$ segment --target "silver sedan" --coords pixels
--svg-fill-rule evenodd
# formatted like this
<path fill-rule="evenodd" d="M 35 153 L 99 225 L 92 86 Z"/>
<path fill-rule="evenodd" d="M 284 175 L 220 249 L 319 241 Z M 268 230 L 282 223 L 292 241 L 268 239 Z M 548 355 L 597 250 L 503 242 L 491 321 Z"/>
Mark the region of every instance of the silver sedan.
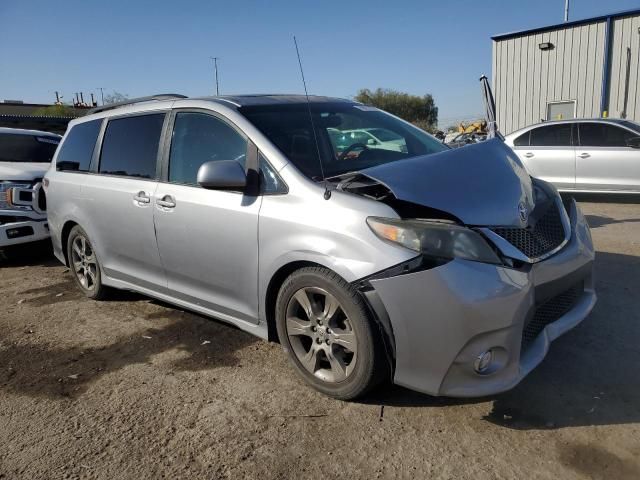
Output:
<path fill-rule="evenodd" d="M 631 121 L 615 119 L 586 119 L 548 122 L 527 127 L 506 136 L 505 141 L 517 154 L 531 175 L 553 183 L 560 191 L 595 192 L 640 193 L 640 125 Z"/>

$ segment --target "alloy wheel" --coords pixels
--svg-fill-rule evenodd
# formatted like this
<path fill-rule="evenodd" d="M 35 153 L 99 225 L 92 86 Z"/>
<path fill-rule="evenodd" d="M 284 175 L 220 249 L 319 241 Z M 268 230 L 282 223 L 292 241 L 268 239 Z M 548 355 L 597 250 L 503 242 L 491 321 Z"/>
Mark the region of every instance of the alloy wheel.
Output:
<path fill-rule="evenodd" d="M 82 235 L 78 235 L 73 240 L 71 252 L 72 259 L 71 260 L 74 272 L 80 284 L 87 290 L 91 291 L 95 289 L 98 267 L 94 251 L 86 237 Z"/>
<path fill-rule="evenodd" d="M 335 296 L 323 289 L 316 287 L 306 287 L 298 290 L 290 299 L 286 311 L 286 327 L 287 335 L 293 351 L 298 360 L 308 372 L 324 381 L 332 383 L 344 381 L 353 371 L 357 360 L 357 341 L 356 334 L 346 313 Z"/>

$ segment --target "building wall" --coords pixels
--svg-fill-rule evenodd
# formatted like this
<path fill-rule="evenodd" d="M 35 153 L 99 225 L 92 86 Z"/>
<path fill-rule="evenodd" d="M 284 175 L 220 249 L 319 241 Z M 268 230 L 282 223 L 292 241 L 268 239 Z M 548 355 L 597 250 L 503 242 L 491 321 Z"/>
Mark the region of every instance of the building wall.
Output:
<path fill-rule="evenodd" d="M 627 72 L 627 48 L 631 48 L 631 59 L 629 71 L 629 84 L 626 117 L 640 123 L 640 69 L 640 15 L 636 16 L 614 19 L 612 27 L 612 44 L 610 61 L 611 66 L 610 70 L 609 117 L 620 117 L 624 110 L 625 85 Z"/>
<path fill-rule="evenodd" d="M 547 106 L 549 102 L 576 100 L 576 117 L 597 117 L 600 113 L 601 90 L 603 71 L 605 40 L 605 22 L 601 21 L 547 32 L 527 34 L 493 42 L 493 86 L 496 99 L 498 128 L 506 135 L 518 129 L 547 119 Z M 550 41 L 554 46 L 552 50 L 541 51 L 538 44 Z"/>

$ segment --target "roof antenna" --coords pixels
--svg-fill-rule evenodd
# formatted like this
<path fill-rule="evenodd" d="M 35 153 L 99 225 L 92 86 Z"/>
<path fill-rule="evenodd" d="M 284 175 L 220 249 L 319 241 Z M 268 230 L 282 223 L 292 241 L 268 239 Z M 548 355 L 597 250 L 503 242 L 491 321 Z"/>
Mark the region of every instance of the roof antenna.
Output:
<path fill-rule="evenodd" d="M 311 110 L 309 97 L 302 65 L 296 37 L 294 34 L 293 38 L 295 46 L 302 79 L 305 93 L 308 111 L 309 116 L 312 128 L 315 145 L 319 163 L 322 180 L 325 190 L 324 195 L 324 199 L 327 200 L 331 197 L 331 192 L 328 187 L 324 172 L 316 131 Z"/>

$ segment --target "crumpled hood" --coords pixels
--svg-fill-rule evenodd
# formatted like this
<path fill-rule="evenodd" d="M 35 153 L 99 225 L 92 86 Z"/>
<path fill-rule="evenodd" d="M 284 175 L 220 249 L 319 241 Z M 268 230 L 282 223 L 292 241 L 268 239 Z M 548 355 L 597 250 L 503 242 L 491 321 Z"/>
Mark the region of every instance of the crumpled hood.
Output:
<path fill-rule="evenodd" d="M 468 225 L 481 226 L 524 226 L 521 216 L 522 205 L 531 213 L 534 206 L 531 179 L 514 152 L 499 139 L 493 139 L 484 142 L 438 153 L 389 163 L 359 171 L 364 175 L 385 185 L 398 199 L 422 205 L 450 213 Z"/>
<path fill-rule="evenodd" d="M 0 181 L 25 181 L 30 182 L 35 179 L 44 177 L 45 173 L 49 169 L 50 165 L 49 163 L 37 163 L 15 162 L 0 162 Z"/>

